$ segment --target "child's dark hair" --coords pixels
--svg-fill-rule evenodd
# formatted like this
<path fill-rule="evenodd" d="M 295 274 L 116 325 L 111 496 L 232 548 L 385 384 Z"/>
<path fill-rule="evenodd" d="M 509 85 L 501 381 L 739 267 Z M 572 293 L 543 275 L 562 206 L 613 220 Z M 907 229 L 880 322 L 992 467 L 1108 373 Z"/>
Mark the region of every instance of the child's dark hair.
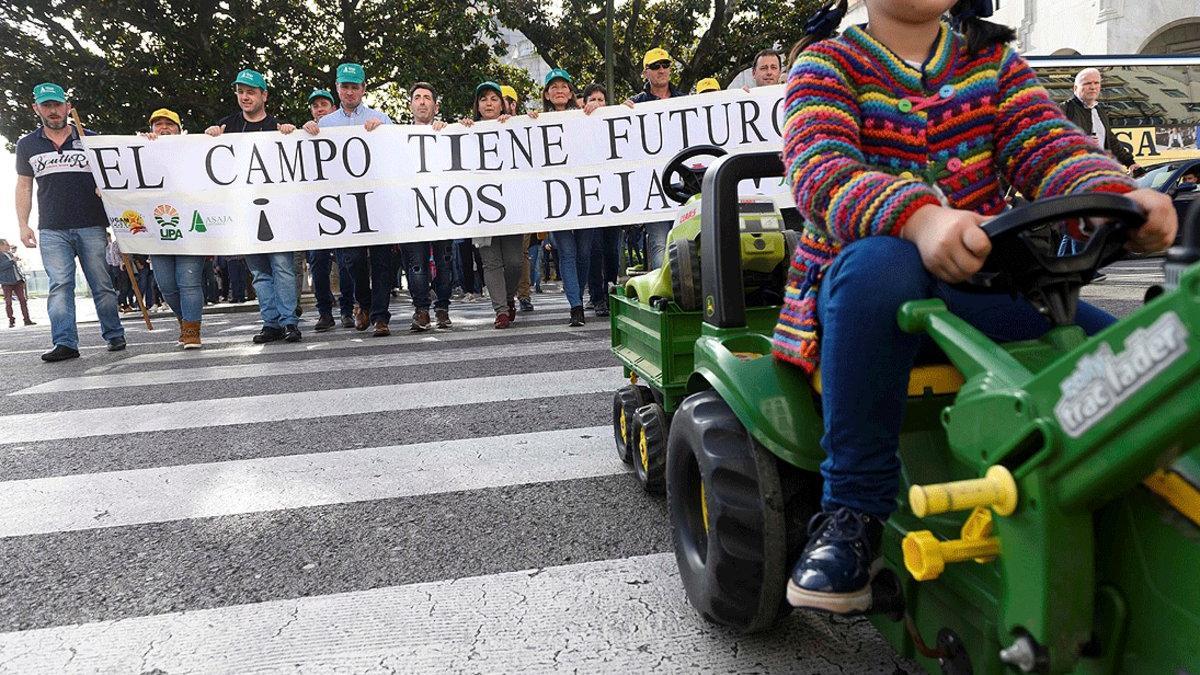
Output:
<path fill-rule="evenodd" d="M 794 44 L 788 54 L 788 64 L 793 63 L 799 54 L 813 44 L 837 35 L 837 29 L 848 10 L 848 0 L 836 0 L 831 3 L 827 3 L 805 23 L 805 36 Z"/>
<path fill-rule="evenodd" d="M 1015 31 L 1010 27 L 984 20 L 992 15 L 993 7 L 993 0 L 958 0 L 950 11 L 951 22 L 955 29 L 962 33 L 966 40 L 968 54 L 974 55 L 993 46 L 1006 44 L 1014 40 L 1016 36 Z"/>

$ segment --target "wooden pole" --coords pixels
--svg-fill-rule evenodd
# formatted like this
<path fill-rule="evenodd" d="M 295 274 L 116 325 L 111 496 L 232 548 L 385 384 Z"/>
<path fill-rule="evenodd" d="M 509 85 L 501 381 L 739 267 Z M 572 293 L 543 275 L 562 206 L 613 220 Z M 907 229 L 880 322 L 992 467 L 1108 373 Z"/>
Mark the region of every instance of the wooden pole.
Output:
<path fill-rule="evenodd" d="M 154 330 L 152 325 L 147 307 L 134 274 L 132 260 L 129 254 L 122 252 L 121 254 L 122 260 L 145 324 L 149 332 Z M 76 109 L 72 106 L 71 115 L 75 123 L 76 129 L 82 143 L 84 136 L 84 128 L 79 115 Z"/>

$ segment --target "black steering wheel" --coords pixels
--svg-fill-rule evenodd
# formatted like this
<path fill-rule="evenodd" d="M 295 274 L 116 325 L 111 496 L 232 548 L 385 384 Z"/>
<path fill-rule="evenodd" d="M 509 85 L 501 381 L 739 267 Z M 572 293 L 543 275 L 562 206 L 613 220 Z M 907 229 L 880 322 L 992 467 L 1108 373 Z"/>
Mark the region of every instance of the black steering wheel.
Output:
<path fill-rule="evenodd" d="M 1128 233 L 1144 224 L 1145 214 L 1137 204 L 1122 196 L 1106 192 L 1046 198 L 1008 211 L 986 222 L 982 228 L 991 241 L 992 249 L 981 270 L 968 281 L 956 287 L 968 291 L 1019 294 L 1024 296 L 1055 325 L 1066 325 L 1074 321 L 1079 289 L 1095 277 L 1099 269 L 1124 257 Z M 1058 238 L 1052 234 L 1051 224 L 1070 221 L 1087 222 L 1094 228 L 1083 249 L 1074 255 L 1061 257 L 1057 256 Z"/>
<path fill-rule="evenodd" d="M 687 160 L 702 156 L 717 158 L 728 154 L 723 148 L 712 145 L 698 145 L 686 148 L 673 157 L 664 168 L 661 180 L 662 187 L 665 195 L 680 204 L 684 203 L 693 196 L 701 192 L 702 180 L 707 167 L 686 164 Z"/>

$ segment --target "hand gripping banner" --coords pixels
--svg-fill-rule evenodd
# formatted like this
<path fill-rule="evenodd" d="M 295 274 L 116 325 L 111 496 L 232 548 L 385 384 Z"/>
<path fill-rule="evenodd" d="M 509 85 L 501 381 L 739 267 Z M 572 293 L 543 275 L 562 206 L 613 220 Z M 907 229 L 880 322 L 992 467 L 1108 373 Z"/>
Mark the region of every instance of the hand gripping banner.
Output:
<path fill-rule="evenodd" d="M 678 206 L 665 196 L 660 175 L 666 162 L 683 148 L 710 143 L 732 152 L 780 149 L 783 85 L 746 90 L 737 89 L 628 106 L 612 105 L 588 115 L 576 111 L 477 123 L 471 127 L 454 124 L 436 132 L 429 126 L 386 125 L 369 132 L 361 128 L 327 128 L 312 136 L 300 128 L 288 135 L 272 132 L 238 134 L 166 136 L 153 140 L 138 136 L 88 136 L 85 150 L 121 251 L 132 253 L 229 255 L 370 245 L 622 225 L 672 219 Z M 784 192 L 776 182 L 759 186 L 761 192 Z"/>

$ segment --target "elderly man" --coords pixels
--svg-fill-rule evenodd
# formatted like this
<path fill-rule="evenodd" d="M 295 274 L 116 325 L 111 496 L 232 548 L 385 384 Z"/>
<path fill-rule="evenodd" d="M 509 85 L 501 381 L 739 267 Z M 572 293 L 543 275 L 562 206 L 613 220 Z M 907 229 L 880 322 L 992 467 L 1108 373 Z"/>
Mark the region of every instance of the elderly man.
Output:
<path fill-rule="evenodd" d="M 1074 95 L 1062 105 L 1064 113 L 1071 121 L 1096 140 L 1097 145 L 1111 153 L 1120 163 L 1132 171 L 1140 169 L 1130 148 L 1119 141 L 1111 132 L 1112 128 L 1107 113 L 1099 101 L 1102 88 L 1100 71 L 1095 68 L 1085 68 L 1077 73 L 1074 82 Z M 1080 243 L 1069 236 L 1064 236 L 1060 242 L 1059 256 L 1072 255 L 1078 251 Z M 1099 274 L 1094 278 L 1093 282 L 1103 281 L 1107 275 Z"/>

